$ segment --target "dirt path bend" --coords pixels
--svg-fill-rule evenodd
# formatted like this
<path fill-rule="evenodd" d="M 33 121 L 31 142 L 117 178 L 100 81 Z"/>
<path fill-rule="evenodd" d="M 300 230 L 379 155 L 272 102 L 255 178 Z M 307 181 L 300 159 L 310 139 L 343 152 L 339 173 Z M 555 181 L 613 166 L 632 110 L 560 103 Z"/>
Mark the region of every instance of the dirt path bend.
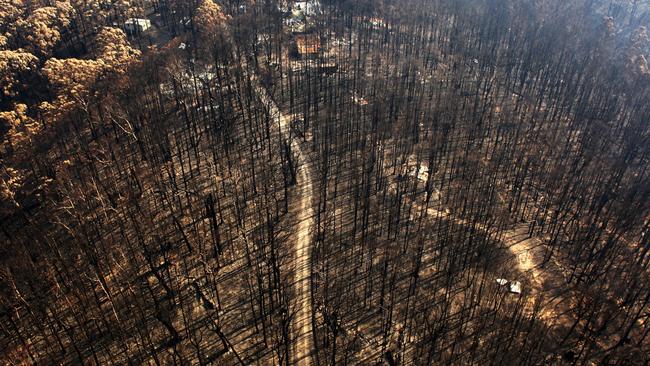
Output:
<path fill-rule="evenodd" d="M 516 259 L 515 267 L 518 271 L 526 276 L 530 283 L 526 284 L 533 296 L 544 292 L 545 285 L 554 283 L 559 284 L 563 279 L 561 274 L 543 267 L 545 254 L 541 238 L 528 235 L 528 223 L 518 223 L 503 232 L 499 240 L 503 245 Z M 425 209 L 425 214 L 431 217 L 444 218 L 463 226 L 472 226 L 472 223 L 456 215 L 445 207 L 432 207 L 431 203 L 417 202 L 412 203 L 420 209 Z M 428 166 L 416 163 L 418 159 L 413 156 L 409 156 L 407 170 L 409 175 L 423 182 L 428 179 Z M 485 224 L 475 223 L 474 227 L 484 232 L 488 232 L 489 228 Z M 554 318 L 553 309 L 545 313 Z M 436 191 L 434 197 L 440 196 L 440 192 Z M 390 190 L 395 193 L 395 187 L 391 186 Z"/>
<path fill-rule="evenodd" d="M 510 229 L 504 231 L 500 240 L 506 248 L 517 260 L 516 267 L 520 273 L 529 275 L 533 285 L 539 288 L 547 281 L 547 273 L 541 270 L 543 256 L 540 238 L 527 236 L 528 224 L 519 224 Z M 469 221 L 453 216 L 448 212 L 441 211 L 429 206 L 426 211 L 429 216 L 449 219 L 458 224 L 465 226 L 472 225 Z M 488 232 L 488 228 L 484 225 L 478 224 L 474 226 L 482 231 Z"/>
<path fill-rule="evenodd" d="M 292 365 L 311 365 L 311 354 L 313 349 L 312 310 L 311 285 L 310 281 L 311 275 L 311 259 L 312 235 L 315 231 L 315 224 L 312 204 L 313 192 L 312 181 L 313 173 L 307 162 L 301 146 L 297 139 L 290 139 L 290 125 L 291 119 L 280 110 L 256 77 L 251 75 L 253 87 L 261 101 L 269 108 L 269 112 L 274 120 L 278 125 L 283 138 L 290 143 L 291 150 L 296 159 L 297 173 L 296 191 L 300 200 L 298 204 L 299 211 L 297 216 L 298 226 L 293 235 L 295 242 L 295 270 L 294 274 L 295 310 L 293 329 L 294 348 Z"/>
<path fill-rule="evenodd" d="M 516 259 L 515 265 L 517 270 L 528 278 L 528 291 L 533 297 L 541 294 L 544 295 L 544 287 L 548 284 L 559 281 L 556 274 L 552 274 L 542 269 L 544 254 L 541 240 L 537 237 L 532 237 L 528 236 L 528 224 L 519 224 L 509 229 L 504 231 L 499 240 L 504 246 Z M 429 207 L 425 210 L 429 216 L 449 219 L 458 224 L 465 226 L 471 226 L 470 222 L 461 218 L 454 216 L 449 212 L 442 211 Z M 541 318 L 548 321 L 558 317 L 559 313 L 554 304 L 544 301 L 545 308 L 541 315 Z M 485 225 L 478 224 L 474 226 L 480 230 L 485 232 L 489 231 Z M 555 303 L 562 303 L 565 299 L 562 297 L 555 297 Z M 527 301 L 529 311 L 533 306 L 533 302 Z"/>
<path fill-rule="evenodd" d="M 563 279 L 561 275 L 542 266 L 545 255 L 541 239 L 534 236 L 528 236 L 528 224 L 520 223 L 504 231 L 499 239 L 503 245 L 516 259 L 515 265 L 517 270 L 526 276 L 529 282 L 525 284 L 532 298 L 538 295 L 544 295 L 545 285 L 561 283 Z M 423 202 L 412 202 L 415 207 L 423 210 L 428 217 L 444 218 L 462 226 L 472 226 L 471 222 L 455 215 L 448 209 L 444 207 L 435 208 Z M 554 296 L 548 301 L 544 301 L 545 308 L 541 316 L 544 320 L 550 320 L 558 317 L 560 312 L 554 307 L 559 303 L 565 303 L 566 295 L 562 296 Z M 488 232 L 489 228 L 481 223 L 473 225 L 478 229 L 484 232 Z M 388 188 L 394 193 L 396 188 L 392 186 Z M 531 310 L 533 302 L 529 301 L 528 305 Z M 543 296 L 547 298 L 552 296 Z"/>

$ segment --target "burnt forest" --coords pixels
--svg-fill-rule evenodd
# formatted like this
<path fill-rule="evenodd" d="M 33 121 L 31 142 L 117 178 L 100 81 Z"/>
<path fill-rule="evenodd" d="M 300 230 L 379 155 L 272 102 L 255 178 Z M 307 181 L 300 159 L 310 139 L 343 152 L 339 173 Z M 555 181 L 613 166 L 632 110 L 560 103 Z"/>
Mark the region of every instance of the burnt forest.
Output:
<path fill-rule="evenodd" d="M 650 365 L 650 0 L 0 0 L 0 365 L 222 365 L 227 366 L 442 365 Z"/>

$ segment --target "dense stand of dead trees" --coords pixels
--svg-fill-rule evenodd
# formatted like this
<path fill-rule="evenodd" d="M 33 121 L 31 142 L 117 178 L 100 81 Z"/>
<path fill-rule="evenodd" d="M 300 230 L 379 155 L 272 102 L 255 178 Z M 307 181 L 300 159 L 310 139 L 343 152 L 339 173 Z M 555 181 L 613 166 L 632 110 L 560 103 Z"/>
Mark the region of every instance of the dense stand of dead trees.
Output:
<path fill-rule="evenodd" d="M 391 11 L 328 8 L 314 31 L 332 52 L 292 65 L 279 62 L 283 53 L 275 53 L 267 63 L 284 65 L 267 71 L 276 74 L 275 94 L 303 123 L 319 174 L 316 256 L 316 322 L 322 358 L 333 362 L 358 362 L 372 350 L 383 359 L 392 337 L 403 358 L 398 361 L 392 349 L 389 362 L 516 362 L 545 362 L 556 355 L 576 364 L 592 359 L 615 363 L 643 363 L 647 340 L 647 287 L 639 284 L 647 278 L 647 126 L 648 75 L 644 67 L 634 68 L 625 61 L 633 51 L 634 33 L 624 29 L 631 36 L 628 46 L 609 29 L 610 19 L 592 2 L 593 9 L 565 6 L 566 17 L 550 19 L 532 10 L 495 2 L 485 5 L 412 2 L 392 5 Z M 507 272 L 505 253 L 498 250 L 504 232 L 521 221 L 528 223 L 528 234 L 544 240 L 544 254 L 539 266 L 560 277 L 559 288 L 545 288 L 548 297 L 566 297 L 565 316 L 542 322 L 543 303 L 527 312 L 523 300 L 506 312 L 489 307 L 495 277 Z M 444 219 L 422 215 L 417 200 L 464 218 L 460 227 Z M 516 327 L 502 334 L 480 314 L 486 311 L 516 319 Z M 440 291 L 458 291 L 453 301 L 445 295 L 442 308 L 432 309 L 427 301 L 440 302 Z M 460 318 L 454 327 L 426 330 L 426 323 L 438 327 L 452 314 Z M 335 62 L 339 69 L 329 76 L 313 65 Z M 587 29 L 579 29 L 574 17 L 594 19 Z M 447 264 L 449 280 L 435 283 Z M 426 171 L 425 179 L 414 179 L 413 171 Z M 413 259 L 412 269 L 403 264 L 410 252 Z M 505 354 L 497 345 L 507 343 L 511 351 Z M 615 21 L 635 23 L 622 15 Z M 423 334 L 434 333 L 435 343 Z M 567 41 L 567 31 L 578 34 Z M 420 272 L 432 267 L 425 279 Z M 428 292 L 439 294 L 424 301 Z M 424 236 L 433 229 L 437 237 Z M 541 344 L 553 344 L 552 352 Z"/>
<path fill-rule="evenodd" d="M 322 42 L 322 51 L 311 59 L 292 56 L 292 35 L 276 2 L 161 1 L 142 5 L 138 13 L 161 17 L 159 26 L 170 37 L 137 35 L 133 43 L 164 42 L 121 71 L 84 85 L 81 99 L 38 134 L 44 139 L 3 149 L 17 156 L 2 159 L 3 198 L 20 205 L 3 205 L 0 259 L 0 341 L 3 363 L 183 364 L 293 364 L 291 326 L 296 310 L 291 273 L 298 161 L 247 77 L 256 72 L 284 111 L 295 119 L 292 131 L 314 172 L 316 226 L 313 235 L 312 279 L 314 359 L 318 364 L 502 364 L 595 363 L 624 365 L 647 363 L 650 302 L 649 269 L 649 79 L 647 64 L 647 9 L 613 2 L 411 1 L 323 1 L 323 13 L 313 17 L 310 31 Z M 86 59 L 79 67 L 95 67 L 98 54 L 82 55 L 90 47 L 89 24 L 125 18 L 129 11 L 72 19 L 55 47 Z M 538 265 L 547 278 L 538 288 L 529 274 L 518 272 L 507 237 L 520 228 L 543 243 Z M 501 277 L 523 282 L 522 294 L 510 294 L 494 281 Z M 2 108 L 31 101 L 18 93 Z M 38 55 L 38 61 L 18 55 L 25 63 L 44 64 L 47 57 Z"/>

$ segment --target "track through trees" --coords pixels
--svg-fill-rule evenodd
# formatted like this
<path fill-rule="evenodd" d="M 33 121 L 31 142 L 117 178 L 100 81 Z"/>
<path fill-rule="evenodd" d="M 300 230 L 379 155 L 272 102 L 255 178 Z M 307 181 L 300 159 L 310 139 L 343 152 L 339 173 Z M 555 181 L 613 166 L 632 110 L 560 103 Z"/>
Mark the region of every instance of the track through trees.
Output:
<path fill-rule="evenodd" d="M 294 365 L 310 365 L 310 355 L 313 348 L 312 326 L 311 273 L 311 255 L 312 235 L 315 225 L 312 205 L 313 195 L 312 179 L 313 175 L 311 166 L 307 162 L 299 140 L 291 138 L 291 118 L 281 111 L 262 85 L 256 75 L 251 74 L 250 79 L 257 94 L 263 104 L 267 106 L 269 113 L 277 123 L 281 134 L 291 153 L 295 154 L 296 166 L 296 176 L 295 187 L 299 197 L 297 221 L 298 227 L 294 234 L 295 248 L 294 289 L 295 293 L 294 336 L 295 343 L 294 348 Z"/>

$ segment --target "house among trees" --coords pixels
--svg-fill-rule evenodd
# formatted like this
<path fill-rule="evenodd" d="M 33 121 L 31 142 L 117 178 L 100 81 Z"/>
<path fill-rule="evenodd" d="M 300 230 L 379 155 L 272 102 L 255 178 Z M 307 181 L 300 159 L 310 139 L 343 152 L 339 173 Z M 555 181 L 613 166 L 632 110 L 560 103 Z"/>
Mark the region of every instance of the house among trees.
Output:
<path fill-rule="evenodd" d="M 364 98 L 359 95 L 355 92 L 354 92 L 352 96 L 352 99 L 354 103 L 361 106 L 365 106 L 368 105 L 368 101 Z"/>
<path fill-rule="evenodd" d="M 125 21 L 124 26 L 124 30 L 129 33 L 135 34 L 147 31 L 151 26 L 151 21 L 147 19 L 139 18 L 130 18 Z"/>
<path fill-rule="evenodd" d="M 330 63 L 326 63 L 319 65 L 319 72 L 322 73 L 329 75 L 336 73 L 338 70 L 338 64 L 335 62 L 328 62 Z"/>
<path fill-rule="evenodd" d="M 289 2 L 285 0 L 279 0 L 278 2 L 277 0 L 276 6 L 278 11 L 286 15 L 286 14 L 290 13 L 291 8 L 290 6 L 290 2 Z"/>
<path fill-rule="evenodd" d="M 316 1 L 299 1 L 294 3 L 293 8 L 293 12 L 299 11 L 303 13 L 307 16 L 314 16 L 318 15 L 321 11 L 321 6 L 320 2 Z"/>
<path fill-rule="evenodd" d="M 288 26 L 292 33 L 301 33 L 305 32 L 306 26 L 306 17 L 302 12 L 298 11 L 299 12 L 293 12 L 290 18 L 285 21 L 285 24 Z"/>
<path fill-rule="evenodd" d="M 382 27 L 386 25 L 386 24 L 382 18 L 377 17 L 373 17 L 369 19 L 369 23 L 374 27 Z"/>
<path fill-rule="evenodd" d="M 302 34 L 295 37 L 297 49 L 300 56 L 305 57 L 316 55 L 320 52 L 321 46 L 320 37 L 316 34 Z"/>

